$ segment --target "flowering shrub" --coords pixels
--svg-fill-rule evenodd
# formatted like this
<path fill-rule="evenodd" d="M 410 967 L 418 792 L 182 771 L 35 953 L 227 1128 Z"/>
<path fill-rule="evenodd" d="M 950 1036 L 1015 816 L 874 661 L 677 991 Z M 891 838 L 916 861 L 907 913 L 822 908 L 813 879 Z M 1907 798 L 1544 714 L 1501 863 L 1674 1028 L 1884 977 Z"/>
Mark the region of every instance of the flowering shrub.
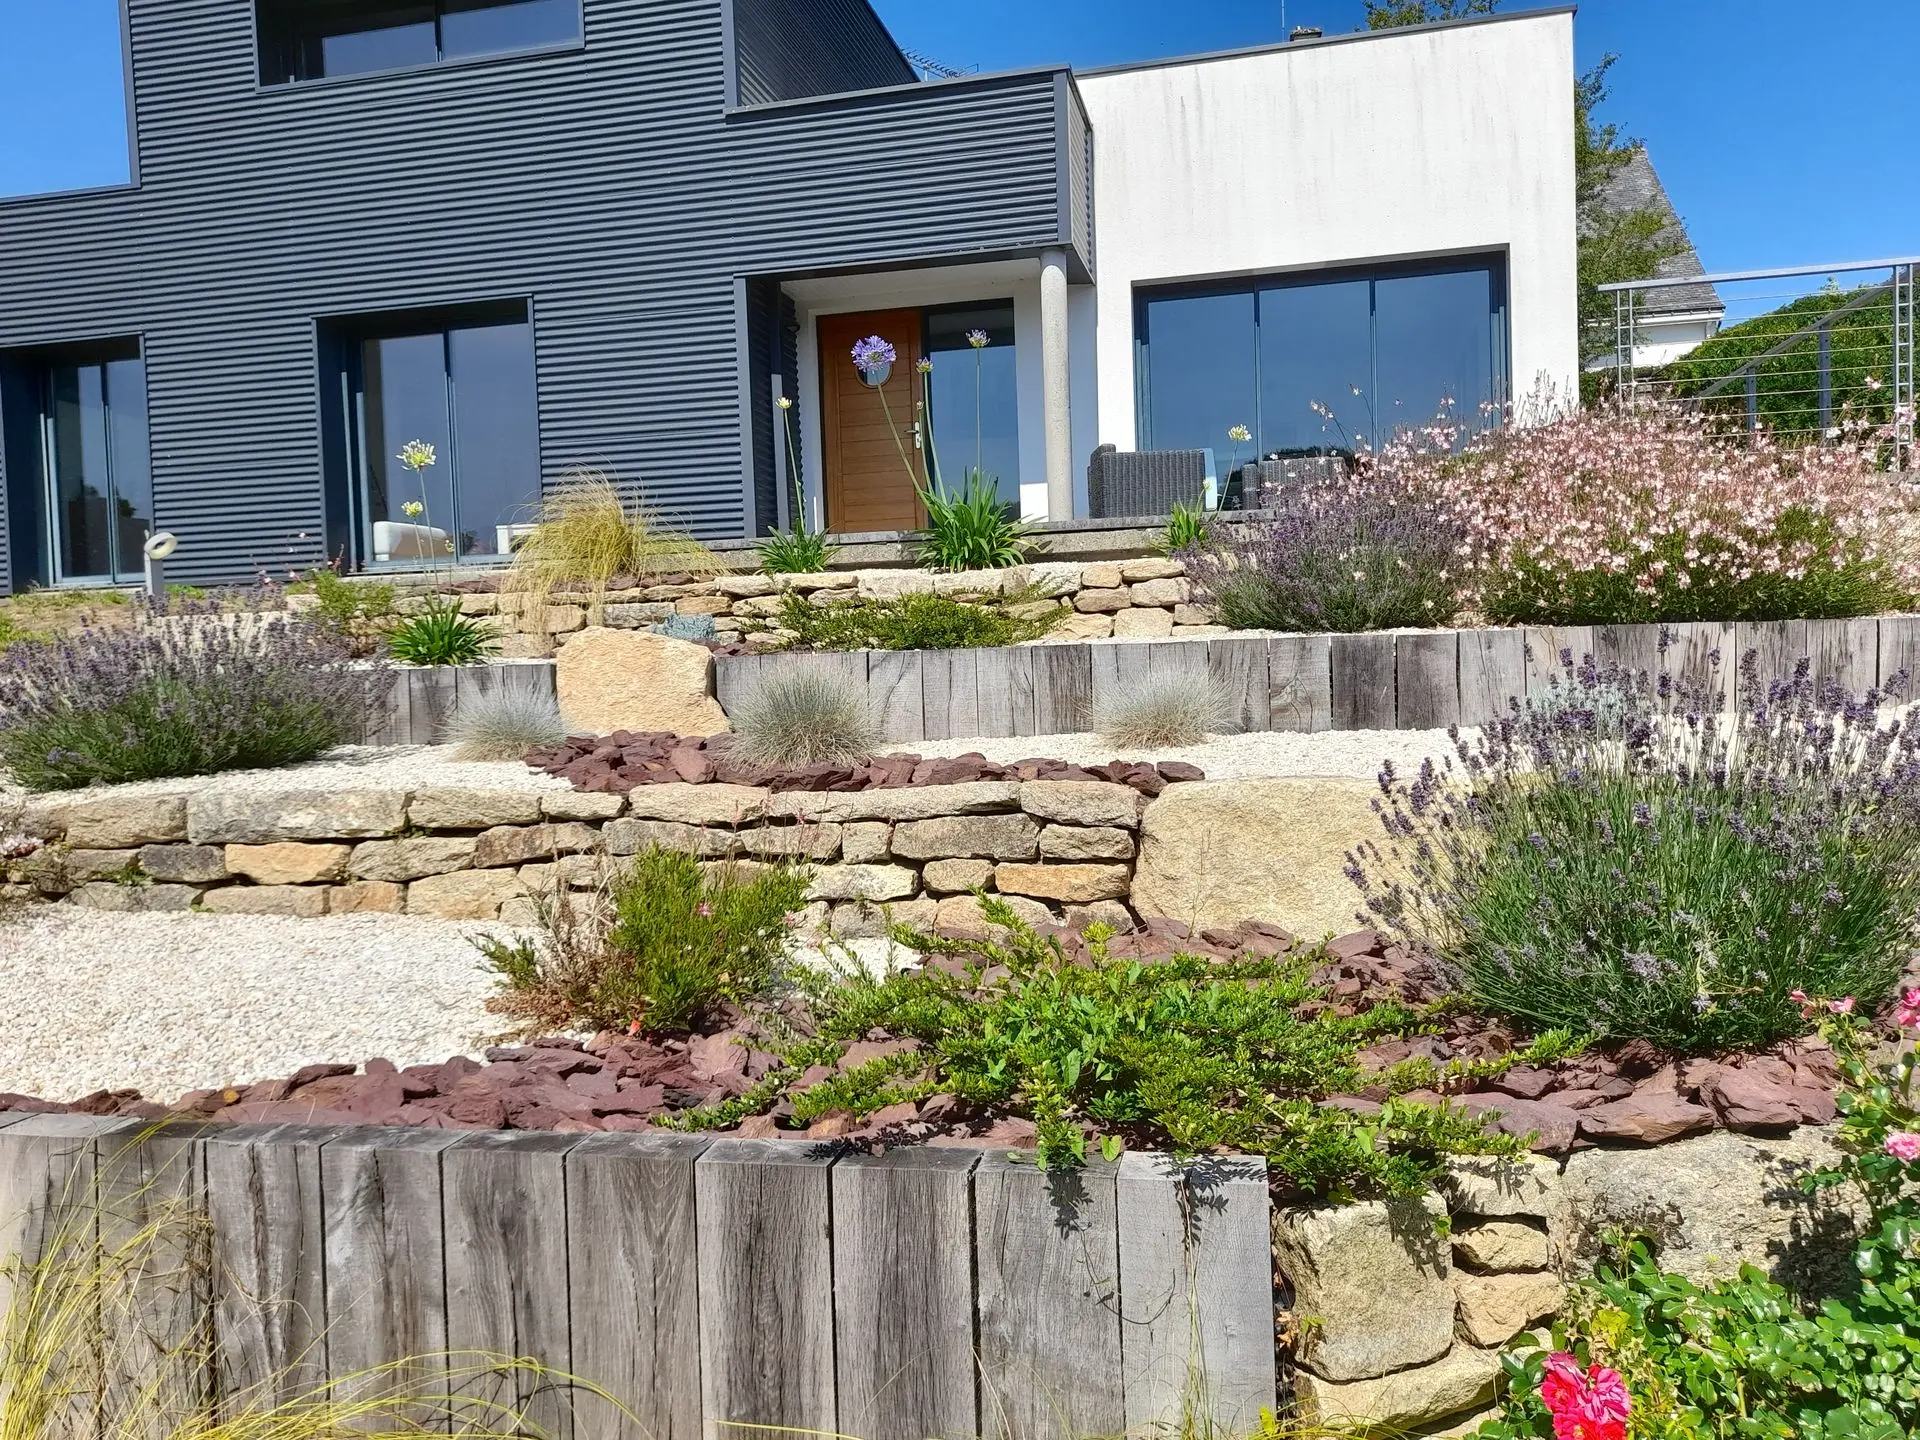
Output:
<path fill-rule="evenodd" d="M 30 789 L 43 790 L 297 763 L 341 743 L 360 743 L 391 682 L 379 664 L 352 661 L 348 641 L 331 626 L 283 613 L 256 613 L 208 603 L 178 602 L 131 625 L 84 629 L 59 639 L 19 641 L 0 656 L 0 764 Z"/>
<path fill-rule="evenodd" d="M 1920 589 L 1915 494 L 1875 465 L 1876 439 L 1855 428 L 1823 446 L 1785 447 L 1763 433 L 1752 444 L 1713 435 L 1707 419 L 1664 408 L 1602 408 L 1574 413 L 1541 425 L 1492 429 L 1453 454 L 1456 434 L 1443 425 L 1400 437 L 1380 457 L 1380 468 L 1406 488 L 1431 492 L 1467 535 L 1466 560 L 1480 579 L 1480 609 L 1497 624 L 1570 624 L 1842 617 L 1902 608 Z"/>
<path fill-rule="evenodd" d="M 1751 654 L 1741 663 L 1738 706 L 1728 714 L 1714 676 L 1694 687 L 1563 657 L 1564 675 L 1545 696 L 1515 708 L 1439 767 L 1430 760 L 1413 780 L 1382 772 L 1384 839 L 1349 857 L 1348 871 L 1383 924 L 1438 947 L 1441 968 L 1474 1002 L 1538 1028 L 1573 1028 L 1695 1052 L 1764 1045 L 1805 1028 L 1795 991 L 1857 995 L 1874 1004 L 1889 996 L 1920 933 L 1920 744 L 1900 723 L 1877 724 L 1878 693 L 1856 702 L 1832 689 L 1817 693 L 1803 660 L 1793 680 L 1762 682 Z"/>
<path fill-rule="evenodd" d="M 1348 633 L 1408 626 L 1443 626 L 1455 620 L 1469 589 L 1463 559 L 1470 538 L 1449 507 L 1421 477 L 1363 460 L 1355 475 L 1342 481 L 1312 485 L 1284 499 L 1274 520 L 1246 522 L 1188 559 L 1188 571 L 1203 599 L 1219 609 L 1223 622 L 1231 627 Z"/>
<path fill-rule="evenodd" d="M 1798 1440 L 1903 1440 L 1920 1430 L 1920 1141 L 1913 1050 L 1889 1062 L 1870 1059 L 1873 1037 L 1854 1018 L 1850 998 L 1827 1005 L 1809 1001 L 1841 1063 L 1842 1160 L 1801 1182 L 1811 1192 L 1845 1188 L 1864 1200 L 1868 1216 L 1853 1249 L 1858 1289 L 1842 1297 L 1813 1298 L 1794 1292 L 1750 1265 L 1735 1279 L 1703 1287 L 1660 1269 L 1645 1240 L 1619 1236 L 1618 1255 L 1574 1291 L 1554 1336 L 1558 1351 L 1519 1351 L 1503 1357 L 1506 1387 L 1501 1416 L 1476 1431 L 1477 1440 L 1624 1440 L 1627 1435 L 1673 1440 L 1770 1436 Z M 1903 995 L 1893 1017 L 1907 1031 L 1920 1030 L 1920 988 Z"/>
<path fill-rule="evenodd" d="M 603 894 L 582 898 L 563 890 L 542 904 L 540 938 L 511 943 L 488 937 L 475 941 L 502 985 L 487 1007 L 529 1034 L 576 1028 L 682 1032 L 722 1008 L 762 994 L 784 971 L 810 878 L 805 867 L 769 866 L 750 876 L 727 862 L 710 870 L 690 854 L 653 848 L 607 879 Z"/>

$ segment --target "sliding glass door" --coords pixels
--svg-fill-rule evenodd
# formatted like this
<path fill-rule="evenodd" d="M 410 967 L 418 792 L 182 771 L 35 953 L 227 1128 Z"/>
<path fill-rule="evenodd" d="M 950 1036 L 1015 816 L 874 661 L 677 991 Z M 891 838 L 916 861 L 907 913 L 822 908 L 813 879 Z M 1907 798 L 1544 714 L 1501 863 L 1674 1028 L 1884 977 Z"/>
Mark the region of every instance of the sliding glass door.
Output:
<path fill-rule="evenodd" d="M 45 367 L 42 421 L 50 557 L 55 583 L 136 582 L 144 572 L 143 546 L 152 528 L 152 494 L 144 362 L 136 355 L 68 362 L 59 359 Z"/>

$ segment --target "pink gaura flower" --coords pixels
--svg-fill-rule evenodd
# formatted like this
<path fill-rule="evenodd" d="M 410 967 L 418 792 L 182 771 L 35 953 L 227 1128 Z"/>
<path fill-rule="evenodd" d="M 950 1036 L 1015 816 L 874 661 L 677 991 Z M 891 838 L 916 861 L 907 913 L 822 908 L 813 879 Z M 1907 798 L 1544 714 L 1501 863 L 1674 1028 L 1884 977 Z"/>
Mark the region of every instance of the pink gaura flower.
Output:
<path fill-rule="evenodd" d="M 1904 1163 L 1911 1164 L 1920 1159 L 1920 1134 L 1897 1130 L 1889 1135 L 1883 1145 L 1883 1152 Z"/>
<path fill-rule="evenodd" d="M 1804 1006 L 1809 1003 L 1809 997 L 1805 991 L 1799 989 L 1795 989 L 1788 994 L 1790 1000 L 1799 1005 Z"/>
<path fill-rule="evenodd" d="M 1895 1014 L 1895 1024 L 1905 1028 L 1920 1028 L 1920 987 L 1916 987 L 1905 992 L 1898 1002 Z"/>
<path fill-rule="evenodd" d="M 1856 1003 L 1855 998 L 1850 995 L 1841 999 L 1829 1002 L 1827 1007 L 1829 1011 L 1837 1015 L 1848 1015 L 1853 1013 Z"/>
<path fill-rule="evenodd" d="M 704 902 L 696 906 L 695 915 L 701 918 L 711 918 L 714 912 L 711 904 Z"/>
<path fill-rule="evenodd" d="M 1625 1440 L 1627 1422 L 1631 1412 L 1631 1399 L 1619 1371 L 1594 1363 L 1583 1371 L 1575 1357 L 1568 1352 L 1557 1352 L 1548 1358 L 1540 1396 L 1552 1416 L 1556 1440 Z"/>

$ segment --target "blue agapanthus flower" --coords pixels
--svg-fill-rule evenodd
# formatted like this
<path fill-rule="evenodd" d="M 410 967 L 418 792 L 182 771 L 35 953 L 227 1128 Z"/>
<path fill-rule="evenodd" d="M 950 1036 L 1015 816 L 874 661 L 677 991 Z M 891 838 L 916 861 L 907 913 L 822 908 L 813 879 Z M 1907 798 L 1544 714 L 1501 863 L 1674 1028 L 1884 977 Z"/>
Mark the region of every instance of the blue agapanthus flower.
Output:
<path fill-rule="evenodd" d="M 898 360 L 895 347 L 879 336 L 872 336 L 855 343 L 851 353 L 853 362 L 857 369 L 865 373 L 892 366 Z"/>

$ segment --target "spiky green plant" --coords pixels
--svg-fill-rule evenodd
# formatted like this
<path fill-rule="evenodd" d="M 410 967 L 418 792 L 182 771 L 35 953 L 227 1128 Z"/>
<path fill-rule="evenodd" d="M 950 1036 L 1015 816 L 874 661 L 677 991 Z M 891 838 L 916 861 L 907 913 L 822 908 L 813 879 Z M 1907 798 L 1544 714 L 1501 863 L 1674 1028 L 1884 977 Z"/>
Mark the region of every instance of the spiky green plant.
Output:
<path fill-rule="evenodd" d="M 419 613 L 408 618 L 394 629 L 388 640 L 389 653 L 398 663 L 425 666 L 465 666 L 480 663 L 498 649 L 498 641 L 487 627 L 463 614 L 457 601 L 434 600 Z"/>

